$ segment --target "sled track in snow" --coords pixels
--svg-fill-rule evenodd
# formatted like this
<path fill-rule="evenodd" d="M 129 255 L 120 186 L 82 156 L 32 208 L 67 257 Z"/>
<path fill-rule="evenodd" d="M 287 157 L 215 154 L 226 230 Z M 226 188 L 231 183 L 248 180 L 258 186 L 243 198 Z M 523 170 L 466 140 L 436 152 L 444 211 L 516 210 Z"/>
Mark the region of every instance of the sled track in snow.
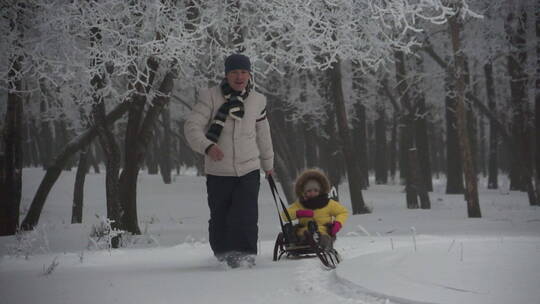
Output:
<path fill-rule="evenodd" d="M 373 291 L 354 283 L 338 275 L 339 266 L 334 270 L 327 270 L 321 265 L 319 261 L 312 260 L 297 268 L 295 275 L 297 279 L 296 291 L 302 294 L 309 294 L 318 293 L 321 298 L 334 298 L 336 303 L 378 304 L 437 304 L 433 302 L 425 302 L 406 299 Z"/>
<path fill-rule="evenodd" d="M 336 271 L 332 271 L 329 275 L 330 278 L 329 283 L 327 288 L 338 296 L 344 297 L 361 301 L 360 303 L 373 303 L 396 304 L 436 304 L 433 302 L 426 302 L 416 301 L 398 297 L 387 295 L 373 291 L 358 285 L 346 279 L 342 278 L 337 275 Z"/>

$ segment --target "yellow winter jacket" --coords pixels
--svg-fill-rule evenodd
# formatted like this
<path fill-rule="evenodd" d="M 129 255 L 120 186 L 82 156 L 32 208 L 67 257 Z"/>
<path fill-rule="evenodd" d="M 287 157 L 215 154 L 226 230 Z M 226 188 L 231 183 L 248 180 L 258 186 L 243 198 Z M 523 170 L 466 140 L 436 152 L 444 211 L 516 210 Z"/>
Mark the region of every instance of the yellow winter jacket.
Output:
<path fill-rule="evenodd" d="M 297 235 L 302 236 L 307 229 L 307 225 L 310 220 L 315 220 L 318 226 L 318 229 L 321 234 L 328 234 L 327 224 L 331 224 L 334 221 L 339 221 L 343 226 L 349 215 L 348 211 L 343 205 L 338 202 L 334 200 L 330 199 L 328 203 L 325 207 L 319 209 L 311 210 L 315 213 L 313 218 L 298 218 L 298 223 L 300 224 L 301 228 L 297 230 Z M 297 199 L 287 210 L 292 221 L 293 220 L 297 219 L 296 214 L 297 210 L 307 209 Z M 282 211 L 281 217 L 286 221 L 287 219 L 284 213 Z"/>

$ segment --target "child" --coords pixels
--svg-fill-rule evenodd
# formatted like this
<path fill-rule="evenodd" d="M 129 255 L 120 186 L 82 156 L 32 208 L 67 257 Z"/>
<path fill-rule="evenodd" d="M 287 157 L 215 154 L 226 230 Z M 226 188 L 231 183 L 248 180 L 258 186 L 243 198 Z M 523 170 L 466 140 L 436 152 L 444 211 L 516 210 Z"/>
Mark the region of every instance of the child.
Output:
<path fill-rule="evenodd" d="M 325 174 L 317 169 L 311 169 L 303 172 L 298 178 L 295 184 L 295 192 L 298 198 L 287 210 L 291 220 L 298 219 L 299 226 L 296 232 L 301 240 L 305 240 L 304 233 L 308 228 L 308 224 L 311 220 L 316 222 L 320 236 L 319 244 L 324 248 L 332 248 L 336 234 L 342 227 L 348 217 L 348 210 L 338 202 L 328 197 L 330 190 L 330 184 Z M 282 218 L 287 218 L 283 214 Z"/>

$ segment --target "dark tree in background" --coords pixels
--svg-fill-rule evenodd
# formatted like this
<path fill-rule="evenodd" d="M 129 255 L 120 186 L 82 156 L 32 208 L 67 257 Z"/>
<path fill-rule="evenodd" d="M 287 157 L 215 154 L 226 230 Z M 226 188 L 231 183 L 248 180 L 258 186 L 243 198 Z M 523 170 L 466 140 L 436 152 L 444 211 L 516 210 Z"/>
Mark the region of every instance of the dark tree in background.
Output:
<path fill-rule="evenodd" d="M 91 79 L 91 83 L 94 89 L 93 95 L 92 118 L 95 125 L 99 141 L 105 156 L 105 173 L 107 217 L 111 222 L 111 229 L 124 230 L 122 219 L 124 213 L 120 199 L 120 184 L 119 180 L 120 162 L 120 151 L 113 133 L 107 124 L 105 102 L 102 91 L 106 84 L 105 74 L 106 72 L 98 68 Z M 100 29 L 97 27 L 92 27 L 90 33 L 90 42 L 92 47 L 97 47 L 102 43 Z M 114 236 L 111 243 L 113 248 L 118 248 L 120 243 L 120 236 Z M 97 54 L 91 64 L 96 67 L 102 65 L 102 59 Z"/>
<path fill-rule="evenodd" d="M 468 217 L 481 217 L 481 214 L 479 202 L 477 178 L 473 161 L 473 158 L 467 126 L 467 117 L 465 101 L 466 71 L 466 63 L 461 45 L 462 21 L 459 15 L 461 11 L 460 7 L 456 6 L 456 13 L 448 19 L 449 29 L 452 42 L 452 46 L 454 54 L 454 63 L 456 99 L 456 118 L 459 142 L 459 146 L 463 163 L 463 167 L 466 187 L 465 190 L 465 199 L 467 203 Z"/>
<path fill-rule="evenodd" d="M 498 140 L 499 142 L 498 133 L 498 129 L 495 123 L 490 119 L 489 126 L 489 136 L 488 169 L 488 189 L 498 189 L 498 164 L 497 166 L 498 158 Z M 484 65 L 484 71 L 486 87 L 486 94 L 488 101 L 488 106 L 490 110 L 495 113 L 497 112 L 495 97 L 495 93 L 493 75 L 493 65 L 491 61 Z"/>
<path fill-rule="evenodd" d="M 83 150 L 79 152 L 79 160 L 76 175 L 74 189 L 73 199 L 72 214 L 71 223 L 82 223 L 83 212 L 84 190 L 84 184 L 88 167 L 88 161 L 89 147 L 87 147 Z"/>
<path fill-rule="evenodd" d="M 386 113 L 384 105 L 378 103 L 377 108 L 377 117 L 375 121 L 375 141 L 376 151 L 374 156 L 375 160 L 375 180 L 376 184 L 386 184 L 388 181 L 388 171 L 387 167 L 388 161 L 387 153 L 386 130 L 387 125 L 386 122 Z"/>
<path fill-rule="evenodd" d="M 533 173 L 530 164 L 532 160 L 530 138 L 530 129 L 532 125 L 531 115 L 527 98 L 527 87 L 528 77 L 525 67 L 527 59 L 527 44 L 526 33 L 527 13 L 524 7 L 520 7 L 517 12 L 510 12 L 505 23 L 505 28 L 511 49 L 508 55 L 507 61 L 510 78 L 510 85 L 512 117 L 512 122 L 511 126 L 513 155 L 511 164 L 510 179 L 511 184 L 510 189 L 515 190 L 527 191 L 529 198 L 530 205 L 536 205 L 536 194 L 533 185 Z"/>
<path fill-rule="evenodd" d="M 331 83 L 332 100 L 334 103 L 338 128 L 338 132 L 341 140 L 341 147 L 345 160 L 352 206 L 353 214 L 361 214 L 370 212 L 366 206 L 363 198 L 361 186 L 362 184 L 362 176 L 358 160 L 355 156 L 349 127 L 347 114 L 345 108 L 345 102 L 343 94 L 341 64 L 339 59 L 328 72 Z"/>
<path fill-rule="evenodd" d="M 403 164 L 401 165 L 405 172 L 401 175 L 405 177 L 406 204 L 408 209 L 415 209 L 421 206 L 426 209 L 430 208 L 429 196 L 425 185 L 425 181 L 422 177 L 422 169 L 419 162 L 418 155 L 418 149 L 415 122 L 415 115 L 417 110 L 418 104 L 412 104 L 411 96 L 409 91 L 409 86 L 407 80 L 407 74 L 405 57 L 403 52 L 397 50 L 394 52 L 395 60 L 397 91 L 400 97 L 401 108 L 405 111 L 402 116 L 402 124 L 400 157 Z M 420 204 L 417 200 L 420 199 Z"/>
<path fill-rule="evenodd" d="M 540 204 L 540 2 L 537 2 L 535 11 L 536 39 L 536 71 L 535 94 L 535 122 L 536 144 L 535 154 L 534 160 L 536 164 L 536 174 L 535 183 L 536 189 L 537 203 Z"/>
<path fill-rule="evenodd" d="M 0 146 L 0 235 L 10 235 L 15 234 L 19 226 L 19 211 L 22 193 L 22 172 L 23 162 L 22 137 L 23 113 L 22 80 L 20 75 L 24 58 L 23 54 L 11 53 L 8 59 L 9 68 L 8 73 L 8 88 L 7 105 L 4 128 L 2 136 L 3 142 Z M 23 34 L 22 25 L 22 10 L 25 8 L 23 2 L 17 4 L 15 11 L 17 15 L 16 18 L 10 20 L 9 26 L 12 32 L 16 32 L 20 42 Z M 22 46 L 17 42 L 14 43 L 17 44 L 12 46 L 14 50 L 21 49 Z"/>

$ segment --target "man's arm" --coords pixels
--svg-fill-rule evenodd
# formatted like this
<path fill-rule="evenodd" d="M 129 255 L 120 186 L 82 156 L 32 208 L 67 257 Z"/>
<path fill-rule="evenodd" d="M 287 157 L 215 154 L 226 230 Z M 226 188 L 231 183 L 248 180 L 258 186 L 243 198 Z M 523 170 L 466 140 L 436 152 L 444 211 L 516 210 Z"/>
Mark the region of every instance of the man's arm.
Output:
<path fill-rule="evenodd" d="M 256 136 L 258 148 L 259 148 L 261 165 L 266 174 L 269 175 L 273 173 L 274 161 L 274 153 L 269 124 L 266 111 L 266 99 L 264 96 L 264 108 L 261 112 L 256 122 Z"/>
<path fill-rule="evenodd" d="M 212 118 L 212 103 L 209 89 L 204 89 L 199 92 L 199 100 L 190 113 L 187 118 L 184 127 L 184 133 L 189 146 L 195 151 L 201 154 L 206 154 L 214 143 L 208 139 L 207 139 L 205 134 L 207 125 Z"/>

